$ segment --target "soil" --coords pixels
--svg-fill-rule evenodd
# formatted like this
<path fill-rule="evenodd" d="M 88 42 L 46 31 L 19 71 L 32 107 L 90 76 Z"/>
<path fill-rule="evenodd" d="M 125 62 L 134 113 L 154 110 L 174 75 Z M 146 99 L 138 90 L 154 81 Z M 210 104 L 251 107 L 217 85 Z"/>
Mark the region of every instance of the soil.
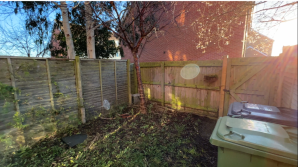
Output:
<path fill-rule="evenodd" d="M 110 114 L 110 118 L 98 118 L 81 125 L 76 128 L 65 131 L 40 141 L 26 151 L 27 153 L 20 158 L 20 154 L 8 156 L 12 159 L 6 162 L 11 163 L 16 163 L 20 166 L 37 165 L 48 166 L 45 163 L 61 165 L 69 161 L 70 156 L 77 155 L 94 143 L 96 143 L 95 149 L 84 152 L 85 158 L 77 160 L 77 166 L 106 166 L 105 161 L 112 161 L 114 166 L 139 166 L 145 161 L 152 166 L 190 166 L 213 167 L 217 167 L 217 147 L 210 144 L 209 139 L 217 121 L 208 118 L 186 113 L 180 113 L 168 108 L 162 107 L 154 103 L 147 103 L 147 114 L 136 114 L 139 110 L 138 106 L 123 107 L 114 113 Z M 71 149 L 61 141 L 61 137 L 73 134 L 87 134 L 87 138 L 85 142 L 80 145 L 75 146 Z M 114 156 L 129 147 L 129 150 L 125 155 L 122 160 Z M 43 156 L 37 157 L 33 160 L 29 158 L 33 156 L 43 154 Z M 107 134 L 112 134 L 105 140 Z M 56 153 L 55 149 L 61 150 Z M 93 159 L 91 161 L 86 159 Z"/>

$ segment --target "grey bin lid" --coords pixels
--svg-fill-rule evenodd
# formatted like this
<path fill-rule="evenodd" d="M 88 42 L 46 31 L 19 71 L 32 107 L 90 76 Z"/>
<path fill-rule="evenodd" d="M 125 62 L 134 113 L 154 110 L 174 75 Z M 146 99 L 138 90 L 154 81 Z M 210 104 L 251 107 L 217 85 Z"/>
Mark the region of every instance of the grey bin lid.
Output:
<path fill-rule="evenodd" d="M 277 107 L 271 106 L 262 105 L 258 104 L 246 103 L 245 103 L 236 102 L 232 103 L 232 112 L 235 113 L 239 112 L 243 109 L 246 109 L 247 111 L 254 112 L 269 114 L 275 114 L 280 113 L 280 111 Z"/>
<path fill-rule="evenodd" d="M 233 102 L 230 106 L 227 115 L 234 118 L 242 118 L 255 120 L 262 121 L 284 125 L 290 126 L 297 127 L 297 112 L 293 111 L 287 111 L 289 110 L 281 109 L 281 110 L 276 107 L 249 103 Z"/>
<path fill-rule="evenodd" d="M 268 112 L 273 114 L 276 113 L 280 113 L 280 111 L 277 107 L 273 106 L 269 106 L 257 104 L 247 103 L 245 103 L 244 106 L 244 108 L 249 109 L 259 110 Z"/>
<path fill-rule="evenodd" d="M 222 139 L 228 141 L 241 145 L 251 148 L 274 154 L 293 159 L 297 160 L 297 143 L 296 139 L 291 138 L 288 133 L 295 133 L 295 130 L 290 131 L 286 131 L 283 126 L 276 124 L 259 121 L 246 119 L 240 119 L 228 117 L 227 116 L 222 118 L 217 131 L 217 136 Z"/>

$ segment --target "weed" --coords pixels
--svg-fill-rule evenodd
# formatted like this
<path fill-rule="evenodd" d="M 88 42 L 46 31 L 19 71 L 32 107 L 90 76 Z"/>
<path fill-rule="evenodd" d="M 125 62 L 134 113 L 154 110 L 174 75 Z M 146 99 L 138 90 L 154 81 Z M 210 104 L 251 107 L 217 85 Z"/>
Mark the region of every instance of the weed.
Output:
<path fill-rule="evenodd" d="M 179 124 L 175 124 L 175 126 L 174 126 L 177 131 L 179 136 L 180 136 L 183 131 L 184 131 L 185 127 L 184 125 Z"/>
<path fill-rule="evenodd" d="M 56 167 L 61 166 L 107 166 L 116 167 L 121 166 L 125 167 L 140 166 L 215 166 L 217 152 L 215 147 L 211 147 L 208 140 L 201 138 L 193 127 L 197 119 L 192 119 L 193 115 L 188 116 L 187 121 L 191 125 L 184 124 L 180 118 L 186 115 L 178 113 L 177 117 L 167 113 L 159 114 L 153 112 L 143 115 L 142 114 L 136 115 L 130 120 L 120 118 L 114 119 L 104 119 L 98 118 L 76 128 L 67 128 L 58 132 L 55 136 L 51 136 L 42 140 L 30 147 L 24 147 L 14 154 L 10 154 L 5 156 L 0 155 L 0 159 L 5 159 L 0 162 L 0 166 L 52 166 Z M 72 148 L 61 142 L 61 136 L 68 134 L 87 133 L 88 137 L 84 142 Z M 126 111 L 133 113 L 133 109 L 120 108 L 113 110 L 114 114 Z M 3 136 L 1 136 L 0 141 L 7 139 Z M 203 158 L 207 154 L 212 157 Z M 183 133 L 186 128 L 188 133 Z M 93 141 L 92 147 L 89 147 Z M 134 109 L 137 113 L 138 110 Z"/>

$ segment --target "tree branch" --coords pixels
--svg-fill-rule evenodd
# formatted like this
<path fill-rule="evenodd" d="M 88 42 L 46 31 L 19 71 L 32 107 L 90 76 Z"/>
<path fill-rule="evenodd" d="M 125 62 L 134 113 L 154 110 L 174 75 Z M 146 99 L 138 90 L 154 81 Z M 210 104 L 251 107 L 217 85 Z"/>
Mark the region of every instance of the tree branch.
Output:
<path fill-rule="evenodd" d="M 258 11 L 253 13 L 254 14 L 258 13 L 262 11 L 265 11 L 275 9 L 280 9 L 280 8 L 288 6 L 297 4 L 298 2 L 291 2 L 293 3 L 289 3 L 281 6 L 275 7 L 264 9 Z"/>

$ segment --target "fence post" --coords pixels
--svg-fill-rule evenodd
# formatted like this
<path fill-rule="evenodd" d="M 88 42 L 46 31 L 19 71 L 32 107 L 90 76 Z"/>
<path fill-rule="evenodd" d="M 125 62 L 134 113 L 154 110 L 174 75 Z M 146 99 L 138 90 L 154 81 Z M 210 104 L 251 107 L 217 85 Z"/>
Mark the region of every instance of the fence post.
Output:
<path fill-rule="evenodd" d="M 76 71 L 75 69 L 76 83 L 77 92 L 79 107 L 79 111 L 81 115 L 81 119 L 82 123 L 86 123 L 85 113 L 85 109 L 83 103 L 82 87 L 81 78 L 81 73 L 80 60 L 79 56 L 76 56 L 75 59 L 75 67 Z"/>
<path fill-rule="evenodd" d="M 225 93 L 224 90 L 226 86 L 227 70 L 227 56 L 224 56 L 222 67 L 222 73 L 221 82 L 220 91 L 220 95 L 219 110 L 218 117 L 222 117 L 223 116 L 224 106 L 224 101 L 225 95 L 224 97 Z"/>
<path fill-rule="evenodd" d="M 116 70 L 117 72 L 116 67 L 117 69 L 116 65 L 116 61 L 114 61 L 114 70 L 115 84 L 115 92 L 116 90 L 115 94 L 116 100 L 116 105 L 118 105 L 117 91 L 117 75 Z"/>
<path fill-rule="evenodd" d="M 132 104 L 131 89 L 130 73 L 130 61 L 128 58 L 127 63 L 127 79 L 128 93 L 128 100 L 130 106 Z"/>
<path fill-rule="evenodd" d="M 283 53 L 280 55 L 279 56 L 280 60 L 281 58 L 280 68 L 278 80 L 277 92 L 276 97 L 277 95 L 277 102 L 276 106 L 279 107 L 283 106 L 282 105 L 282 85 L 283 85 L 285 69 L 290 59 L 290 55 L 286 55 L 285 50 L 286 49 L 283 49 Z"/>
<path fill-rule="evenodd" d="M 15 79 L 13 74 L 13 70 L 11 60 L 10 58 L 7 58 L 7 61 L 9 69 L 10 76 L 11 80 L 11 84 L 14 89 L 14 95 L 15 103 L 15 107 L 17 112 L 20 112 L 19 107 L 17 96 L 16 90 Z"/>
<path fill-rule="evenodd" d="M 55 110 L 53 96 L 52 89 L 51 78 L 49 64 L 48 59 L 46 59 L 46 64 L 47 74 L 49 89 L 50 96 L 51 106 L 54 111 Z"/>
<path fill-rule="evenodd" d="M 101 66 L 102 68 L 101 60 L 99 60 L 99 75 L 100 79 L 99 77 L 100 81 L 100 85 L 101 97 L 101 102 L 102 104 L 100 105 L 103 105 L 103 92 L 102 79 L 102 70 Z"/>
<path fill-rule="evenodd" d="M 229 90 L 230 86 L 230 79 L 231 63 L 231 59 L 229 59 L 231 58 L 227 59 L 227 65 L 226 76 L 225 89 L 228 90 Z M 227 114 L 229 107 L 230 92 L 226 91 L 228 92 L 224 92 L 225 96 L 224 94 L 224 101 L 223 116 L 226 115 L 227 115 Z"/>
<path fill-rule="evenodd" d="M 165 67 L 164 69 L 165 62 L 161 62 L 161 76 L 162 74 L 161 79 L 161 85 L 162 99 L 162 106 L 166 105 L 165 104 Z"/>
<path fill-rule="evenodd" d="M 136 68 L 136 66 L 135 68 L 136 64 L 134 64 L 134 82 L 135 90 L 135 94 L 139 93 L 138 92 L 138 86 L 137 81 Z M 141 68 L 140 67 L 140 69 L 141 69 Z"/>

